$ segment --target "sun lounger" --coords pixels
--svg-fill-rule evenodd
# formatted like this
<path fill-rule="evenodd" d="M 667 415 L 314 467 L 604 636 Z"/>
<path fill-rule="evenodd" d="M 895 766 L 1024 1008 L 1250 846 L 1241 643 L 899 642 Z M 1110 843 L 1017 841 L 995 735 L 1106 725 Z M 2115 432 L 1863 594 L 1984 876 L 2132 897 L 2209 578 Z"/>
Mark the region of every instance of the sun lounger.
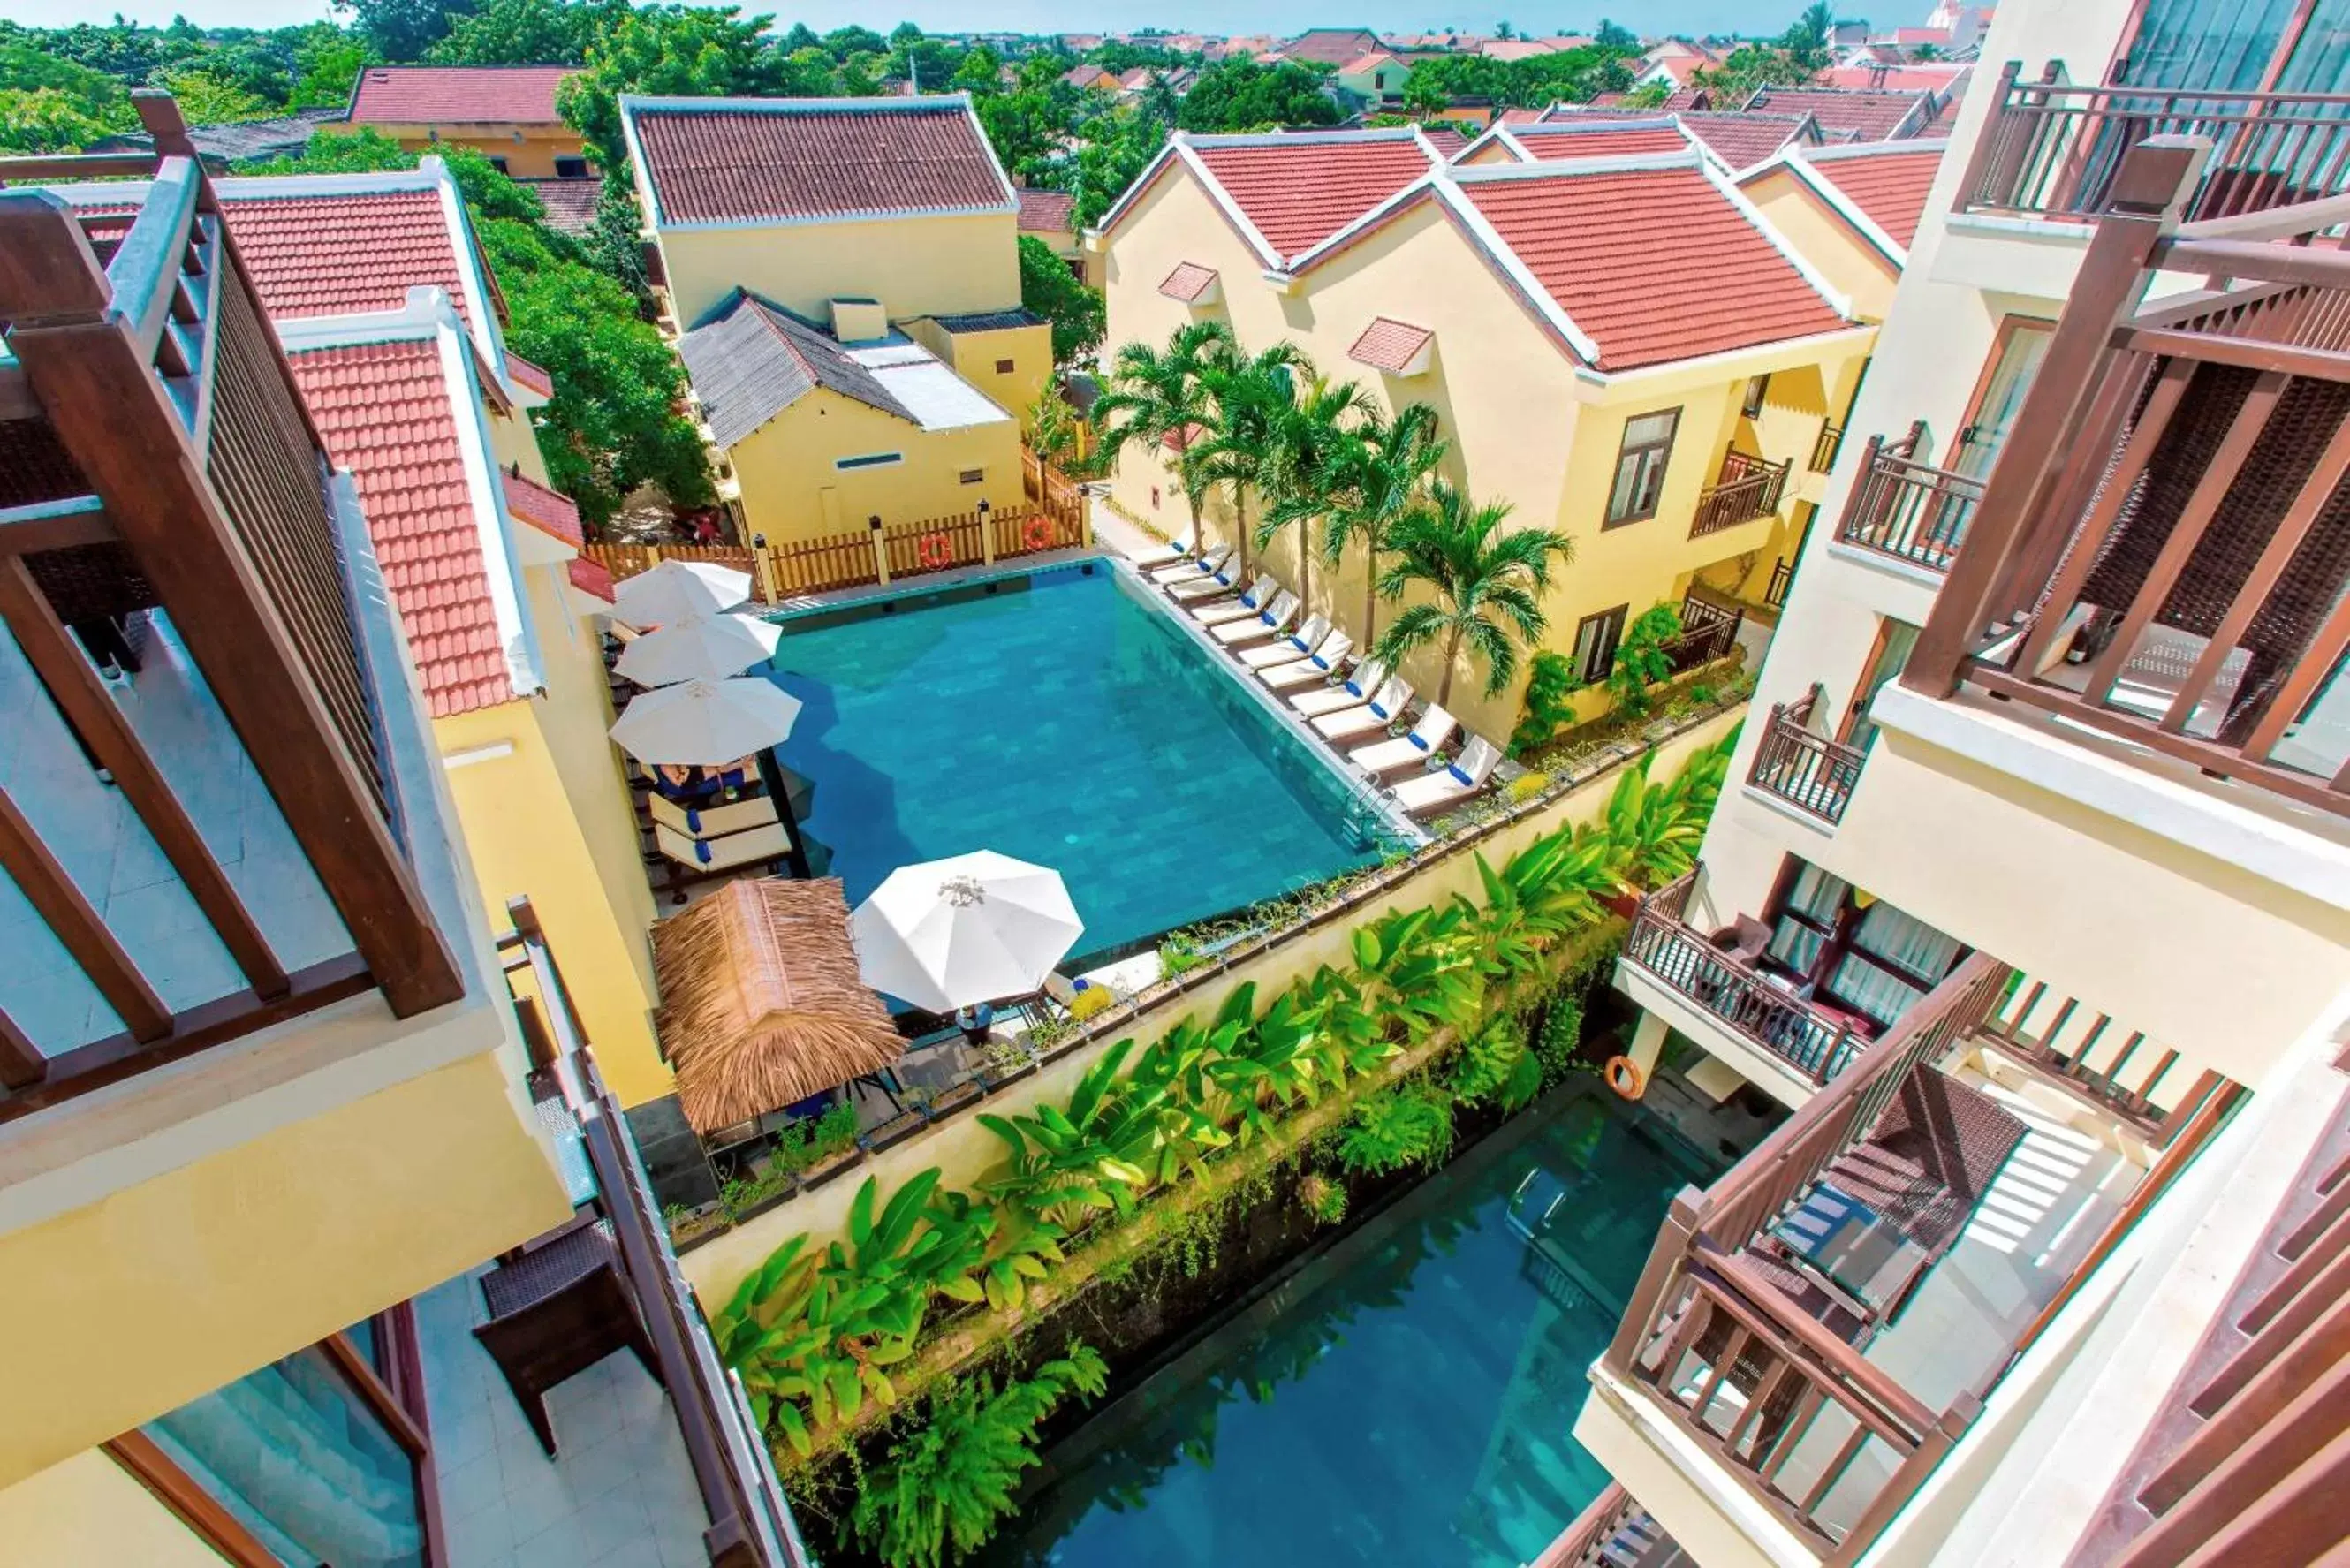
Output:
<path fill-rule="evenodd" d="M 1201 625 L 1211 627 L 1230 620 L 1252 618 L 1259 614 L 1276 592 L 1276 585 L 1270 574 L 1261 574 L 1246 592 L 1235 597 L 1219 600 L 1209 604 L 1191 607 L 1191 613 Z"/>
<path fill-rule="evenodd" d="M 1261 645 L 1244 649 L 1240 656 L 1243 663 L 1253 671 L 1308 656 L 1331 631 L 1327 616 L 1315 614 L 1294 632 Z"/>
<path fill-rule="evenodd" d="M 1407 814 L 1417 815 L 1446 807 L 1474 795 L 1485 786 L 1500 759 L 1500 751 L 1482 736 L 1471 736 L 1457 759 L 1448 766 L 1411 778 L 1396 786 L 1392 797 Z"/>
<path fill-rule="evenodd" d="M 1332 629 L 1307 656 L 1258 669 L 1258 678 L 1274 691 L 1295 690 L 1324 681 L 1338 668 L 1353 647 L 1350 635 L 1342 629 Z"/>
<path fill-rule="evenodd" d="M 1158 567 L 1149 574 L 1154 583 L 1170 586 L 1202 577 L 1216 577 L 1233 553 L 1232 545 L 1218 545 L 1198 558 L 1187 557 L 1172 565 Z"/>
<path fill-rule="evenodd" d="M 1345 680 L 1288 698 L 1290 707 L 1303 717 L 1313 718 L 1363 705 L 1376 693 L 1388 678 L 1387 665 L 1375 658 L 1362 660 Z"/>
<path fill-rule="evenodd" d="M 1432 701 L 1409 733 L 1350 752 L 1348 763 L 1376 777 L 1386 773 L 1424 765 L 1458 729 L 1457 720 Z"/>
<path fill-rule="evenodd" d="M 1399 677 L 1390 677 L 1367 703 L 1314 719 L 1315 729 L 1326 740 L 1336 742 L 1366 737 L 1378 733 L 1395 721 L 1412 698 L 1412 687 Z"/>
<path fill-rule="evenodd" d="M 1227 620 L 1211 628 L 1211 635 L 1225 647 L 1234 649 L 1281 637 L 1295 620 L 1301 607 L 1295 596 L 1284 588 L 1255 619 Z"/>
<path fill-rule="evenodd" d="M 1232 563 L 1228 560 L 1211 572 L 1204 573 L 1194 571 L 1171 582 L 1160 585 L 1172 600 L 1184 605 L 1201 604 L 1230 596 L 1240 589 L 1238 574 Z M 1263 589 L 1251 588 L 1252 596 L 1271 591 L 1269 581 Z"/>

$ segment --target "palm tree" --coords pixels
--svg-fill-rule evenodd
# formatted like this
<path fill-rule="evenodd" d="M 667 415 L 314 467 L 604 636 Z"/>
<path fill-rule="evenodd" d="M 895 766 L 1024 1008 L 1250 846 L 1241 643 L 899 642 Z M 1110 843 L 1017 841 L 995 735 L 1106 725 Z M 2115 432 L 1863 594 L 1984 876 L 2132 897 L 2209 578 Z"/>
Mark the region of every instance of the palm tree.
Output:
<path fill-rule="evenodd" d="M 1507 687 L 1518 668 L 1518 641 L 1535 643 L 1546 626 L 1538 598 L 1548 586 L 1553 556 L 1563 565 L 1573 558 L 1573 540 L 1562 532 L 1532 528 L 1504 531 L 1508 503 L 1476 504 L 1461 490 L 1440 479 L 1431 484 L 1430 499 L 1397 523 L 1388 542 L 1395 559 L 1378 584 L 1380 594 L 1394 600 L 1417 583 L 1430 590 L 1433 599 L 1404 607 L 1376 644 L 1375 652 L 1392 665 L 1426 644 L 1442 643 L 1442 670 L 1436 702 L 1447 705 L 1458 657 L 1464 641 L 1487 665 L 1486 696 L 1496 696 Z"/>
<path fill-rule="evenodd" d="M 1363 389 L 1352 380 L 1335 385 L 1316 375 L 1293 404 L 1281 410 L 1262 461 L 1259 484 L 1267 506 L 1253 540 L 1263 550 L 1284 531 L 1294 528 L 1297 533 L 1300 576 L 1297 592 L 1301 601 L 1309 604 L 1314 523 L 1326 514 L 1359 459 L 1362 429 L 1377 419 L 1375 407 Z"/>
<path fill-rule="evenodd" d="M 1295 403 L 1295 379 L 1315 374 L 1309 358 L 1285 340 L 1244 358 L 1236 353 L 1211 366 L 1204 375 L 1215 411 L 1195 455 L 1205 482 L 1231 486 L 1243 576 L 1248 572 L 1251 538 L 1247 513 L 1247 493 L 1253 488 L 1263 494 L 1267 473 L 1265 456 L 1273 446 L 1276 431 Z"/>
<path fill-rule="evenodd" d="M 1237 348 L 1230 328 L 1219 321 L 1186 323 L 1171 335 L 1163 351 L 1141 343 L 1124 344 L 1115 357 L 1107 389 L 1095 402 L 1094 418 L 1102 430 L 1104 446 L 1112 451 L 1138 442 L 1155 455 L 1162 446 L 1175 451 L 1175 478 L 1189 510 L 1193 552 L 1201 551 L 1201 499 L 1212 482 L 1200 472 L 1201 434 L 1216 417 L 1211 381 L 1217 369 L 1234 357 Z"/>
<path fill-rule="evenodd" d="M 1349 547 L 1359 542 L 1366 555 L 1366 606 L 1360 638 L 1366 647 L 1375 640 L 1379 558 L 1398 521 L 1426 500 L 1429 484 L 1450 449 L 1437 435 L 1439 416 L 1426 404 L 1414 403 L 1399 410 L 1391 421 L 1373 415 L 1364 421 L 1346 470 L 1336 486 L 1336 499 L 1327 516 L 1325 531 L 1325 556 L 1335 570 Z"/>

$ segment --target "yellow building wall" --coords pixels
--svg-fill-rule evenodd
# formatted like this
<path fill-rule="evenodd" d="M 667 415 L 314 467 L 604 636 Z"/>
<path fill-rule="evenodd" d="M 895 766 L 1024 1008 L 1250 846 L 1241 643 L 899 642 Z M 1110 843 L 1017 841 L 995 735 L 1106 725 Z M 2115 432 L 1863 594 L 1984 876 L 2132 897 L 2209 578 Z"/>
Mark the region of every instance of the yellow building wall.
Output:
<path fill-rule="evenodd" d="M 221 1568 L 222 1559 L 125 1469 L 93 1447 L 0 1490 L 0 1556 L 12 1568 Z"/>
<path fill-rule="evenodd" d="M 1793 172 L 1780 167 L 1743 182 L 1739 188 L 1835 290 L 1848 297 L 1858 318 L 1873 323 L 1884 322 L 1901 273 L 1888 258 L 1864 239 Z"/>
<path fill-rule="evenodd" d="M 1630 617 L 1659 602 L 1677 602 L 1700 570 L 1723 578 L 1750 554 L 1763 575 L 1784 519 L 1770 516 L 1693 540 L 1688 535 L 1699 493 L 1715 480 L 1724 449 L 1741 428 L 1740 408 L 1748 377 L 1762 370 L 1826 385 L 1866 355 L 1869 334 L 1713 358 L 1596 381 L 1579 377 L 1575 364 L 1432 202 L 1388 224 L 1283 294 L 1261 278 L 1262 266 L 1188 175 L 1164 177 L 1120 223 L 1107 244 L 1108 343 L 1163 343 L 1178 326 L 1201 317 L 1225 320 L 1252 353 L 1284 337 L 1305 349 L 1326 376 L 1357 380 L 1386 412 L 1419 401 L 1434 408 L 1451 449 L 1444 474 L 1480 501 L 1508 501 L 1515 521 L 1565 530 L 1575 542 L 1575 562 L 1556 570 L 1544 603 L 1547 648 L 1571 649 L 1580 619 L 1622 604 Z M 1657 514 L 1611 530 L 1600 527 L 1627 420 L 1675 406 L 1683 410 Z M 1160 453 L 1122 452 L 1111 493 L 1116 504 L 1174 538 L 1188 531 L 1188 509 Z M 1378 315 L 1434 330 L 1432 368 L 1419 377 L 1396 378 L 1348 359 L 1347 348 Z M 1484 695 L 1485 670 L 1465 656 L 1455 672 L 1451 709 L 1471 731 L 1504 737 L 1519 717 L 1523 678 L 1493 698 Z M 1352 557 L 1334 572 L 1319 559 L 1318 540 L 1308 603 L 1361 636 L 1365 611 L 1365 564 Z M 1158 284 L 1182 261 L 1215 268 L 1222 283 L 1219 304 L 1198 311 L 1158 293 Z M 1800 444 L 1804 457 L 1816 430 L 1782 419 L 1741 443 L 1778 462 Z M 1294 588 L 1300 581 L 1296 540 L 1285 535 L 1263 554 L 1265 566 Z M 1424 650 L 1405 670 L 1424 693 L 1438 689 L 1440 655 Z M 1230 503 L 1220 495 L 1205 508 L 1211 537 L 1231 536 Z M 1596 691 L 1579 701 L 1586 718 L 1606 705 Z M 1398 607 L 1381 600 L 1375 613 L 1383 627 Z"/>
<path fill-rule="evenodd" d="M 1026 425 L 1026 416 L 1053 374 L 1051 327 L 1045 324 L 978 332 L 950 332 L 934 319 L 925 318 L 903 324 L 908 334 L 954 369 L 960 376 Z M 1013 368 L 1007 371 L 997 367 L 1007 360 Z"/>
<path fill-rule="evenodd" d="M 875 514 L 888 526 L 974 512 L 983 498 L 997 514 L 1025 509 L 1016 420 L 932 432 L 827 389 L 803 398 L 729 452 L 748 527 L 776 545 L 865 529 Z M 834 467 L 839 458 L 891 452 L 902 454 L 899 463 L 843 470 Z M 960 476 L 967 470 L 982 470 L 983 481 L 963 484 Z"/>
<path fill-rule="evenodd" d="M 1014 308 L 1020 304 L 1015 215 L 1009 210 L 1000 213 L 706 229 L 660 227 L 657 235 L 676 319 L 687 328 L 739 286 L 822 324 L 829 325 L 829 299 L 851 296 L 878 299 L 893 323 L 928 315 L 951 315 Z"/>
<path fill-rule="evenodd" d="M 572 1209 L 522 1092 L 519 1046 L 504 1044 L 362 1096 L 0 1238 L 0 1486 L 8 1486 L 480 1263 L 567 1219 Z M 0 1562 L 15 1563 L 10 1536 L 0 1529 Z"/>
<path fill-rule="evenodd" d="M 671 1093 L 673 1077 L 660 1055 L 651 1016 L 657 999 L 648 933 L 656 911 L 638 844 L 633 811 L 607 732 L 610 721 L 599 655 L 589 671 L 585 627 L 563 606 L 553 566 L 525 571 L 547 687 L 544 695 L 435 720 L 433 727 L 477 881 L 494 919 L 515 895 L 529 896 L 545 927 L 605 1076 L 625 1107 Z"/>
<path fill-rule="evenodd" d="M 565 126 L 497 124 L 427 126 L 376 124 L 363 128 L 334 127 L 338 130 L 370 129 L 394 140 L 405 150 L 425 155 L 451 147 L 464 147 L 506 161 L 506 173 L 516 179 L 556 179 L 556 158 L 583 156 L 583 145 L 577 132 Z"/>
<path fill-rule="evenodd" d="M 1458 162 L 1463 167 L 1478 167 L 1519 162 L 1519 157 L 1498 140 L 1481 146 L 1473 152 L 1461 158 Z"/>
<path fill-rule="evenodd" d="M 503 414 L 492 410 L 489 418 L 491 456 L 501 469 L 518 466 L 523 475 L 544 486 L 553 487 L 527 410 L 517 408 Z"/>

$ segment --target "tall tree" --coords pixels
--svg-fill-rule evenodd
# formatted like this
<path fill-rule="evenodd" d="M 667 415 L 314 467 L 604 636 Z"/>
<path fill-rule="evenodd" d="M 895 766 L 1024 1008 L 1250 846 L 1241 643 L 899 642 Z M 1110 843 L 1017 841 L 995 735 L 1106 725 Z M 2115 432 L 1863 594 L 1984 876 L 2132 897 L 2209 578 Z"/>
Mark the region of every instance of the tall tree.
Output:
<path fill-rule="evenodd" d="M 1365 556 L 1365 609 L 1360 639 L 1367 648 L 1376 642 L 1378 564 L 1398 523 L 1427 501 L 1429 487 L 1450 448 L 1438 435 L 1439 421 L 1435 410 L 1424 403 L 1412 403 L 1389 419 L 1367 419 L 1336 487 L 1336 501 L 1324 524 L 1326 556 L 1335 570 L 1350 548 L 1359 548 Z"/>
<path fill-rule="evenodd" d="M 625 0 L 484 0 L 478 9 L 456 21 L 447 34 L 432 46 L 426 57 L 434 62 L 481 65 L 579 64 L 585 61 L 589 45 L 622 21 L 629 9 Z"/>
<path fill-rule="evenodd" d="M 1115 356 L 1107 390 L 1096 401 L 1092 416 L 1101 431 L 1103 450 L 1114 452 L 1137 443 L 1155 457 L 1162 449 L 1175 452 L 1174 478 L 1191 515 L 1192 548 L 1200 550 L 1201 501 L 1212 483 L 1201 468 L 1202 436 L 1216 412 L 1210 378 L 1236 353 L 1231 330 L 1219 321 L 1198 321 L 1178 327 L 1162 351 L 1141 343 L 1126 343 Z"/>
<path fill-rule="evenodd" d="M 1283 532 L 1295 534 L 1299 562 L 1298 596 L 1302 602 L 1311 602 L 1311 570 L 1316 549 L 1315 528 L 1326 516 L 1360 451 L 1364 421 L 1377 416 L 1367 392 L 1352 380 L 1335 384 L 1316 374 L 1286 406 L 1279 408 L 1261 459 L 1258 481 L 1265 507 L 1253 541 L 1260 550 L 1267 549 Z"/>
<path fill-rule="evenodd" d="M 774 96 L 780 92 L 785 69 L 766 31 L 771 16 L 743 17 L 738 7 L 657 4 L 633 8 L 588 48 L 585 70 L 566 82 L 558 100 L 567 121 L 579 130 L 603 169 L 616 171 L 627 166 L 617 101 L 622 92 L 672 96 Z"/>
<path fill-rule="evenodd" d="M 1248 358 L 1237 354 L 1210 367 L 1206 378 L 1215 410 L 1197 459 L 1209 483 L 1227 484 L 1232 495 L 1241 570 L 1247 573 L 1252 539 L 1247 496 L 1253 489 L 1262 494 L 1269 472 L 1266 459 L 1275 444 L 1277 430 L 1295 407 L 1297 381 L 1316 374 L 1310 358 L 1293 344 L 1283 340 Z"/>
<path fill-rule="evenodd" d="M 330 0 L 331 10 L 354 16 L 357 29 L 381 59 L 397 62 L 421 60 L 427 51 L 473 9 L 473 0 Z"/>
<path fill-rule="evenodd" d="M 1416 587 L 1430 597 L 1401 609 L 1374 647 L 1392 666 L 1422 647 L 1440 645 L 1442 662 L 1436 703 L 1449 704 L 1457 662 L 1465 645 L 1487 666 L 1486 696 L 1497 695 L 1508 687 L 1518 668 L 1520 642 L 1534 644 L 1546 628 L 1539 597 L 1548 586 L 1554 559 L 1563 565 L 1573 558 L 1573 541 L 1564 533 L 1535 528 L 1507 530 L 1508 503 L 1477 503 L 1446 481 L 1432 483 L 1429 501 L 1398 524 L 1388 542 L 1395 558 L 1378 583 L 1381 595 L 1396 600 Z"/>
<path fill-rule="evenodd" d="M 1068 366 L 1089 355 L 1101 343 L 1107 324 L 1104 296 L 1073 275 L 1064 260 L 1035 234 L 1023 234 L 1018 239 L 1022 305 L 1050 322 L 1055 365 Z"/>

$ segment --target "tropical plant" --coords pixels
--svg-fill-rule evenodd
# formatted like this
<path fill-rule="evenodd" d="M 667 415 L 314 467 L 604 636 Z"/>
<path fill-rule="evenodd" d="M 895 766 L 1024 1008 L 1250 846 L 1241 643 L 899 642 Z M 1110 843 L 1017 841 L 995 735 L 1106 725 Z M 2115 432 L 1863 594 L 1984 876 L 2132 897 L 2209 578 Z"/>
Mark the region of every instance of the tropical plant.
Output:
<path fill-rule="evenodd" d="M 1458 1102 L 1473 1106 L 1492 1100 L 1506 1111 L 1514 1111 L 1531 1101 L 1542 1088 L 1543 1065 L 1530 1050 L 1523 1020 L 1507 1016 L 1494 1020 L 1465 1044 L 1454 1063 L 1447 1085 Z"/>
<path fill-rule="evenodd" d="M 1541 1027 L 1529 1050 L 1539 1064 L 1543 1086 L 1550 1087 L 1565 1080 L 1576 1063 L 1583 1020 L 1582 998 L 1573 986 L 1562 985 L 1551 995 Z"/>
<path fill-rule="evenodd" d="M 1378 1176 L 1411 1166 L 1439 1163 L 1450 1152 L 1454 1133 L 1451 1111 L 1441 1094 L 1421 1084 L 1388 1089 L 1363 1099 L 1336 1141 L 1336 1154 L 1341 1165 L 1351 1172 Z"/>
<path fill-rule="evenodd" d="M 1615 711 L 1629 719 L 1646 715 L 1651 704 L 1649 687 L 1672 676 L 1672 662 L 1667 646 L 1682 634 L 1682 624 L 1677 607 L 1661 602 L 1642 612 L 1624 629 L 1605 683 L 1614 701 Z"/>
<path fill-rule="evenodd" d="M 1068 265 L 1041 237 L 1025 234 L 1017 240 L 1022 306 L 1048 321 L 1055 366 L 1067 367 L 1091 355 L 1102 341 L 1106 327 L 1106 307 L 1103 295 L 1072 274 Z"/>
<path fill-rule="evenodd" d="M 1362 444 L 1361 426 L 1374 410 L 1367 394 L 1354 381 L 1334 383 L 1315 374 L 1292 401 L 1278 406 L 1256 482 L 1264 499 L 1264 509 L 1253 540 L 1258 549 L 1267 549 L 1283 532 L 1295 533 L 1299 564 L 1298 597 L 1310 605 L 1315 525 L 1330 511 L 1333 497 L 1346 483 Z"/>
<path fill-rule="evenodd" d="M 1272 472 L 1267 463 L 1284 423 L 1295 409 L 1297 380 L 1315 377 L 1315 367 L 1303 351 L 1284 340 L 1249 357 L 1237 352 L 1211 367 L 1204 377 L 1215 410 L 1196 455 L 1200 472 L 1209 483 L 1228 485 L 1232 496 L 1242 574 L 1248 573 L 1251 539 L 1247 496 L 1252 490 L 1263 494 Z"/>
<path fill-rule="evenodd" d="M 1099 1354 L 1079 1341 L 1071 1345 L 1064 1357 L 1043 1364 L 1031 1377 L 1007 1383 L 999 1393 L 989 1375 L 963 1383 L 931 1403 L 927 1418 L 892 1446 L 888 1459 L 863 1476 L 849 1523 L 859 1544 L 896 1568 L 940 1568 L 979 1549 L 1012 1508 L 1021 1473 L 1036 1465 L 1035 1437 L 1038 1427 L 1063 1400 L 1074 1395 L 1090 1400 L 1107 1389 L 1107 1370 Z"/>
<path fill-rule="evenodd" d="M 1169 1093 L 1165 1084 L 1136 1085 L 1119 1074 L 1134 1043 L 1128 1039 L 1110 1046 L 1082 1075 L 1065 1110 L 1045 1102 L 1032 1114 L 1007 1117 L 983 1113 L 977 1119 L 1008 1146 L 1009 1168 L 1006 1174 L 981 1184 L 989 1195 L 1009 1201 L 1035 1218 L 1071 1226 L 1090 1211 L 1133 1212 L 1140 1192 L 1151 1180 L 1162 1143 L 1159 1116 Z"/>
<path fill-rule="evenodd" d="M 1727 743 L 1698 752 L 1672 779 L 1653 784 L 1648 781 L 1649 756 L 1645 755 L 1620 777 L 1605 815 L 1605 832 L 1617 857 L 1620 873 L 1626 880 L 1651 888 L 1669 883 L 1692 870 L 1703 834 L 1728 773 L 1730 756 Z"/>
<path fill-rule="evenodd" d="M 1203 435 L 1217 414 L 1211 379 L 1236 353 L 1231 330 L 1219 321 L 1191 322 L 1173 331 L 1163 351 L 1140 343 L 1127 343 L 1115 355 L 1106 389 L 1096 402 L 1093 412 L 1106 452 L 1138 443 L 1155 457 L 1162 448 L 1175 452 L 1174 479 L 1189 510 L 1193 545 L 1199 546 L 1201 502 L 1213 481 L 1203 469 Z"/>
<path fill-rule="evenodd" d="M 1575 718 L 1571 698 L 1586 688 L 1570 656 L 1552 649 L 1538 650 L 1530 661 L 1528 681 L 1523 697 L 1523 715 L 1509 739 L 1511 754 L 1521 756 L 1549 742 Z"/>
<path fill-rule="evenodd" d="M 1342 1221 L 1347 1210 L 1348 1194 L 1344 1185 L 1318 1173 L 1311 1173 L 1300 1179 L 1297 1195 L 1300 1204 L 1318 1223 L 1334 1224 Z"/>
<path fill-rule="evenodd" d="M 1430 644 L 1440 648 L 1441 671 L 1436 701 L 1448 704 L 1458 659 L 1465 643 L 1487 666 L 1486 694 L 1499 694 L 1516 674 L 1519 641 L 1537 642 L 1546 625 L 1539 597 L 1549 585 L 1553 561 L 1572 561 L 1574 542 L 1563 532 L 1535 528 L 1504 530 L 1508 503 L 1475 504 L 1465 492 L 1440 479 L 1431 483 L 1430 500 L 1398 522 L 1388 541 L 1395 558 L 1378 582 L 1380 595 L 1397 600 L 1417 586 L 1431 597 L 1403 607 L 1375 644 L 1378 654 L 1391 664 Z"/>
<path fill-rule="evenodd" d="M 1426 501 L 1429 486 L 1450 449 L 1438 436 L 1439 418 L 1430 406 L 1415 402 L 1399 410 L 1391 420 L 1379 417 L 1374 409 L 1366 414 L 1336 480 L 1324 530 L 1326 558 L 1336 568 L 1350 548 L 1360 548 L 1366 558 L 1362 642 L 1367 647 L 1376 640 L 1379 559 L 1398 522 Z"/>

